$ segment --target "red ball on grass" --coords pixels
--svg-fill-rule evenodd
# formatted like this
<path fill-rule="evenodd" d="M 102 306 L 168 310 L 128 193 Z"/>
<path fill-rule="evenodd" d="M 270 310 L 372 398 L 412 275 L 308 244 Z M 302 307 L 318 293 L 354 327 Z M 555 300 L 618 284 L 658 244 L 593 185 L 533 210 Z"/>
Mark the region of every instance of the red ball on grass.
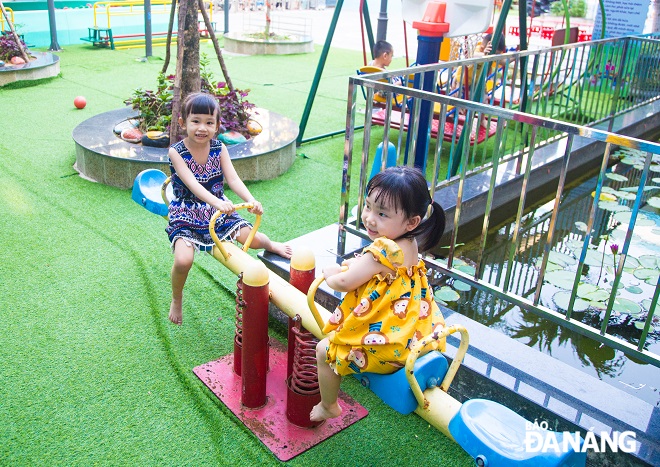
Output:
<path fill-rule="evenodd" d="M 77 96 L 74 100 L 74 106 L 79 109 L 83 109 L 86 105 L 86 101 L 85 97 L 81 96 Z"/>

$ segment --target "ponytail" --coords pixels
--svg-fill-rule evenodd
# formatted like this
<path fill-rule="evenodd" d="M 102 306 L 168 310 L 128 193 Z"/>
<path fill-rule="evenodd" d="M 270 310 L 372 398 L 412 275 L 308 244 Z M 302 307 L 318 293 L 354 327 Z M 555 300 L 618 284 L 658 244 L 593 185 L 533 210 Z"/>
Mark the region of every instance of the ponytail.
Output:
<path fill-rule="evenodd" d="M 418 247 L 421 253 L 430 250 L 438 244 L 444 232 L 446 222 L 445 213 L 441 206 L 436 201 L 432 201 L 430 205 L 430 212 L 428 215 L 411 233 L 418 241 Z"/>

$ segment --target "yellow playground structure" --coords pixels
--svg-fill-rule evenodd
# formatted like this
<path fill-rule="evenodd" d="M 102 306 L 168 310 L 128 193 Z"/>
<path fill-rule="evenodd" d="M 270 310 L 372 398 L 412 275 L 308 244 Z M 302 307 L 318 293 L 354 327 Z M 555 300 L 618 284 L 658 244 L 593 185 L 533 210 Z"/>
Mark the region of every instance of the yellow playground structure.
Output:
<path fill-rule="evenodd" d="M 130 31 L 131 27 L 122 24 L 121 18 L 144 18 L 145 14 L 144 1 L 101 1 L 93 3 L 93 26 L 88 28 L 88 36 L 79 38 L 83 41 L 99 47 L 108 47 L 112 49 L 123 49 L 144 47 L 145 42 L 144 29 L 140 30 Z M 172 2 L 168 0 L 152 0 L 150 12 L 152 20 L 160 17 L 161 21 L 157 21 L 167 24 L 171 13 Z M 152 45 L 165 45 L 167 40 L 167 31 L 152 31 Z M 208 14 L 212 27 L 215 28 L 212 3 L 208 3 Z M 208 32 L 204 22 L 200 20 L 199 30 L 202 37 L 208 37 Z M 176 43 L 177 31 L 176 26 L 172 32 L 172 43 Z"/>

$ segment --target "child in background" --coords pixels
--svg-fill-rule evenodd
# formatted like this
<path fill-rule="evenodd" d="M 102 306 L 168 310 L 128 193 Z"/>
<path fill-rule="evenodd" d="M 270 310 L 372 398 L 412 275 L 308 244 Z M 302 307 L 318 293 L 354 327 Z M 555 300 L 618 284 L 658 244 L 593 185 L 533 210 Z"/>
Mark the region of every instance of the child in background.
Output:
<path fill-rule="evenodd" d="M 317 344 L 317 361 L 321 400 L 311 411 L 309 420 L 318 421 L 339 416 L 342 410 L 337 401 L 342 376 L 360 372 L 391 373 L 404 366 L 409 353 L 417 342 L 437 329 L 444 327 L 444 319 L 433 297 L 433 291 L 428 283 L 424 262 L 419 259 L 419 252 L 429 250 L 438 243 L 444 231 L 445 215 L 440 205 L 431 199 L 424 176 L 418 169 L 407 167 L 392 167 L 374 176 L 368 184 L 366 202 L 361 218 L 372 244 L 365 248 L 362 255 L 344 262 L 345 270 L 339 265 L 333 265 L 322 270 L 329 287 L 346 294 L 322 331 L 330 334 Z M 444 340 L 440 347 L 444 351 Z"/>
<path fill-rule="evenodd" d="M 391 63 L 393 58 L 393 47 L 388 41 L 380 40 L 374 44 L 373 55 L 374 59 L 369 65 L 384 69 L 388 67 Z"/>
<path fill-rule="evenodd" d="M 214 227 L 220 240 L 235 239 L 242 243 L 247 239 L 252 226 L 236 213 L 233 204 L 224 194 L 224 180 L 238 197 L 254 206 L 248 211 L 259 215 L 263 213 L 262 205 L 251 194 L 236 172 L 225 146 L 215 138 L 220 123 L 220 107 L 214 96 L 202 92 L 189 95 L 181 107 L 181 115 L 177 123 L 186 131 L 186 137 L 170 147 L 168 155 L 170 160 L 171 180 L 174 196 L 169 205 L 169 223 L 166 229 L 174 254 L 174 263 L 171 274 L 172 288 L 172 299 L 168 319 L 179 326 L 182 322 L 182 309 L 183 289 L 194 258 L 195 251 L 210 249 L 214 243 L 209 232 L 209 222 L 216 210 L 222 211 Z M 288 245 L 272 241 L 263 233 L 257 232 L 250 246 L 256 249 L 262 248 L 289 259 L 292 252 Z"/>
<path fill-rule="evenodd" d="M 373 53 L 374 58 L 367 68 L 372 67 L 382 70 L 391 64 L 393 57 L 393 47 L 388 41 L 380 40 L 374 44 Z M 382 90 L 375 92 L 374 98 L 374 102 L 382 105 L 387 103 L 386 92 Z M 403 81 L 400 77 L 390 77 L 388 81 L 392 84 L 397 85 L 401 85 Z M 393 105 L 400 106 L 402 102 L 402 96 L 398 95 L 395 95 L 393 101 Z M 375 72 L 373 68 L 367 72 Z"/>

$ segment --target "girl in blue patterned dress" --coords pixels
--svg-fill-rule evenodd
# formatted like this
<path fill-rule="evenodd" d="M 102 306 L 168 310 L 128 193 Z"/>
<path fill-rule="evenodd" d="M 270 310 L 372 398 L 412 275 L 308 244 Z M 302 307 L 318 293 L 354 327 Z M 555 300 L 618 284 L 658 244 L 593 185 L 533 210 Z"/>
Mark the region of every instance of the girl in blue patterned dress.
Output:
<path fill-rule="evenodd" d="M 220 111 L 218 102 L 213 96 L 205 93 L 194 93 L 189 95 L 181 107 L 181 115 L 178 122 L 187 135 L 183 140 L 172 145 L 169 150 L 171 177 L 174 198 L 169 205 L 169 223 L 166 229 L 174 254 L 174 263 L 171 274 L 172 288 L 172 298 L 169 315 L 169 320 L 178 325 L 182 324 L 182 308 L 183 290 L 196 250 L 210 250 L 214 243 L 209 232 L 209 221 L 217 209 L 225 214 L 216 221 L 215 230 L 221 240 L 237 240 L 242 243 L 247 239 L 252 226 L 236 213 L 233 204 L 224 194 L 223 185 L 225 181 L 233 192 L 244 201 L 253 205 L 249 211 L 260 216 L 263 212 L 262 205 L 252 195 L 236 172 L 226 148 L 220 141 L 214 139 L 219 128 Z M 272 241 L 264 233 L 258 232 L 251 243 L 251 248 L 264 249 L 290 259 L 292 251 L 288 245 Z"/>

